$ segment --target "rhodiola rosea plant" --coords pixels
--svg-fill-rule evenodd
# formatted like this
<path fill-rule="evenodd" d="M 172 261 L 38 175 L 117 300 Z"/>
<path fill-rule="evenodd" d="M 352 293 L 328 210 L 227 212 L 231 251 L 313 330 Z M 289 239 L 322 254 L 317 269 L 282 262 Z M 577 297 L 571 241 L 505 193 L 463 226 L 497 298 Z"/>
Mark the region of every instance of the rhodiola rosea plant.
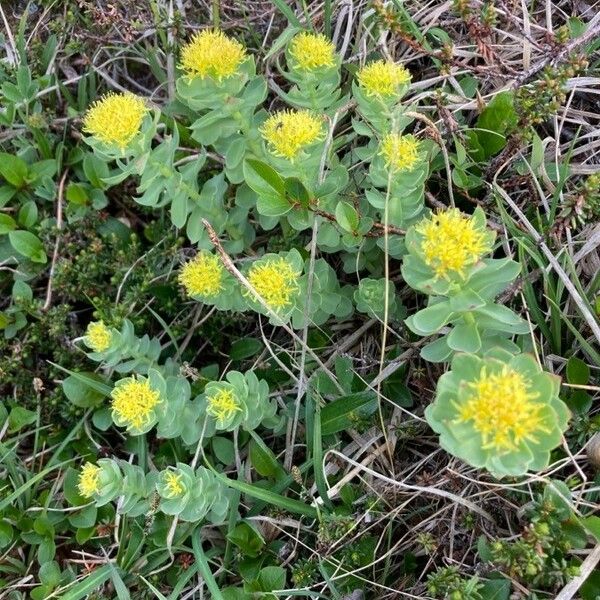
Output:
<path fill-rule="evenodd" d="M 435 131 L 417 107 L 402 103 L 411 79 L 405 66 L 380 57 L 361 66 L 349 84 L 343 85 L 340 61 L 331 42 L 321 34 L 288 29 L 275 46 L 285 49 L 277 63 L 278 75 L 289 83 L 269 105 L 266 79 L 257 68 L 255 57 L 238 41 L 218 30 L 206 30 L 195 35 L 181 51 L 176 94 L 189 119 L 167 128 L 158 107 L 130 93 L 106 95 L 89 108 L 83 119 L 83 132 L 97 159 L 106 164 L 104 182 L 110 186 L 132 177 L 138 181 L 136 201 L 142 206 L 167 209 L 173 224 L 184 231 L 197 254 L 180 266 L 178 279 L 188 298 L 221 311 L 263 314 L 274 327 L 285 327 L 290 333 L 349 316 L 355 308 L 380 319 L 404 318 L 394 286 L 386 277 L 391 259 L 401 260 L 403 281 L 429 298 L 427 306 L 404 320 L 408 329 L 432 340 L 420 351 L 425 359 L 438 362 L 453 360 L 451 369 L 439 380 L 436 399 L 425 414 L 445 450 L 500 477 L 545 468 L 568 420 L 568 411 L 558 396 L 558 384 L 527 354 L 522 354 L 516 336 L 529 333 L 529 326 L 510 309 L 493 301 L 519 275 L 519 264 L 510 257 L 490 258 L 498 244 L 481 208 L 468 215 L 453 207 L 432 212 L 424 206 L 424 186 L 440 154 Z M 225 371 L 196 394 L 181 367 L 174 359 L 161 360 L 161 346 L 155 339 L 138 338 L 127 320 L 119 330 L 94 321 L 82 341 L 102 370 L 112 375 L 101 387 L 110 398 L 108 407 L 97 410 L 132 437 L 155 433 L 162 439 L 180 438 L 185 445 L 201 448 L 211 436 L 285 427 L 290 415 L 270 397 L 269 384 L 252 372 Z M 186 520 L 223 519 L 231 481 L 209 466 L 196 466 L 198 450 L 194 465 L 176 464 L 159 473 L 109 459 L 82 467 L 79 491 L 99 506 L 118 497 L 120 512 L 143 513 L 154 494 L 160 501 L 157 509 Z M 309 250 L 295 244 L 275 252 L 247 253 L 258 234 L 278 228 L 290 232 L 291 240 L 306 231 L 313 235 Z M 372 277 L 355 286 L 347 284 L 326 258 L 335 254 L 345 270 L 366 268 Z M 191 159 L 181 160 L 180 132 L 185 126 L 198 147 Z M 200 184 L 199 170 L 217 157 L 210 176 Z"/>
<path fill-rule="evenodd" d="M 221 354 L 219 366 L 203 363 L 204 344 L 197 353 L 188 352 L 192 330 L 182 344 L 157 314 L 164 334 L 156 335 L 100 309 L 73 347 L 88 360 L 93 373 L 68 370 L 64 393 L 89 411 L 94 432 L 121 440 L 117 449 L 100 447 L 65 478 L 65 495 L 86 518 L 115 514 L 172 550 L 194 539 L 194 556 L 212 594 L 218 599 L 219 570 L 210 568 L 198 539 L 209 531 L 225 548 L 222 565 L 227 568 L 235 545 L 258 559 L 265 542 L 253 519 L 269 505 L 269 518 L 280 518 L 280 511 L 317 522 L 320 536 L 332 544 L 354 531 L 334 509 L 330 496 L 355 493 L 337 486 L 322 445 L 337 453 L 340 432 L 366 429 L 404 403 L 401 386 L 383 385 L 377 376 L 350 373 L 343 355 L 330 357 L 319 345 L 333 327 L 352 327 L 360 318 L 381 325 L 383 340 L 378 362 L 381 374 L 399 358 L 389 346 L 398 340 L 413 345 L 432 371 L 433 398 L 422 416 L 433 444 L 491 480 L 519 478 L 548 468 L 563 443 L 571 415 L 561 396 L 560 378 L 550 373 L 535 353 L 530 338 L 534 328 L 519 310 L 499 298 L 523 276 L 521 262 L 510 251 L 509 232 L 488 221 L 487 211 L 454 197 L 448 151 L 428 110 L 410 96 L 410 67 L 379 53 L 347 68 L 325 34 L 288 27 L 274 44 L 267 63 L 233 36 L 213 28 L 195 33 L 179 51 L 173 101 L 163 106 L 130 92 L 108 92 L 83 112 L 81 131 L 104 189 L 119 193 L 126 188 L 139 209 L 173 226 L 186 248 L 166 278 L 178 288 L 177 307 L 200 328 L 211 317 L 217 325 L 256 323 L 266 351 L 241 353 L 246 362 Z M 376 554 L 366 547 L 342 560 L 368 562 Z M 311 580 L 311 566 L 300 563 L 295 571 L 299 582 Z M 292 340 L 294 351 L 278 349 L 281 334 Z M 267 358 L 278 365 L 277 377 L 264 366 Z M 306 437 L 306 446 L 297 447 L 298 432 Z M 271 482 L 255 479 L 249 466 Z"/>

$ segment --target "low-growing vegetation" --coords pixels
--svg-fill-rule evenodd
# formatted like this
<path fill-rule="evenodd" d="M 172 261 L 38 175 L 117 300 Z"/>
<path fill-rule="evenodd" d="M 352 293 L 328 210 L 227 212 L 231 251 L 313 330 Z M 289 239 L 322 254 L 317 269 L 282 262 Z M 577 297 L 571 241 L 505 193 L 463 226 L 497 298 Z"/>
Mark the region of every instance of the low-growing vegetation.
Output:
<path fill-rule="evenodd" d="M 0 8 L 0 289 L 0 599 L 125 599 L 392 598 L 487 600 L 600 598 L 600 384 L 600 162 L 599 158 L 600 26 L 596 6 L 459 0 L 444 4 L 371 0 L 363 2 L 195 2 L 156 0 L 141 2 L 45 1 Z"/>

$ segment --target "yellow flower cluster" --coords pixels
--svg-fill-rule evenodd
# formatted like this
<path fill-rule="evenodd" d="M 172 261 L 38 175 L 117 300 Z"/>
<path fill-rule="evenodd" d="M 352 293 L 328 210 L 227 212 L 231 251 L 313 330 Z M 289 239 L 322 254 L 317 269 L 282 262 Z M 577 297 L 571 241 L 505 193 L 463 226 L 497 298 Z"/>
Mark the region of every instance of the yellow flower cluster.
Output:
<path fill-rule="evenodd" d="M 133 377 L 128 379 L 123 383 L 114 387 L 111 393 L 112 401 L 111 407 L 116 416 L 129 427 L 140 428 L 151 420 L 153 411 L 160 400 L 160 393 L 152 388 L 148 380 L 137 380 Z"/>
<path fill-rule="evenodd" d="M 381 144 L 380 153 L 384 158 L 386 167 L 392 171 L 412 171 L 419 161 L 419 156 L 420 142 L 412 135 L 402 135 L 393 133 L 389 133 L 384 138 Z"/>
<path fill-rule="evenodd" d="M 83 125 L 83 131 L 104 143 L 117 146 L 121 149 L 126 148 L 139 131 L 144 117 L 149 110 L 144 100 L 130 93 L 120 94 L 110 92 L 97 101 L 93 103 L 84 116 Z"/>
<path fill-rule="evenodd" d="M 299 273 L 294 270 L 292 265 L 282 257 L 274 259 L 269 259 L 263 263 L 258 262 L 252 265 L 248 274 L 248 281 L 268 306 L 270 308 L 275 311 L 283 309 L 291 305 L 294 295 L 299 291 L 298 282 Z"/>
<path fill-rule="evenodd" d="M 523 440 L 537 442 L 536 433 L 549 433 L 542 412 L 544 405 L 534 401 L 540 394 L 529 391 L 530 384 L 520 373 L 505 365 L 500 373 L 487 373 L 484 367 L 478 379 L 468 384 L 473 393 L 464 404 L 457 406 L 459 413 L 458 422 L 472 421 L 474 429 L 481 435 L 484 449 L 493 449 L 500 453 L 515 450 Z"/>
<path fill-rule="evenodd" d="M 400 86 L 410 83 L 411 78 L 410 73 L 401 65 L 390 61 L 378 60 L 370 63 L 360 70 L 357 76 L 360 86 L 368 96 L 390 97 L 396 95 Z"/>
<path fill-rule="evenodd" d="M 228 388 L 220 388 L 215 394 L 207 397 L 207 413 L 219 421 L 224 422 L 233 416 L 237 412 L 242 410 L 239 401 L 234 392 L 234 391 Z"/>
<path fill-rule="evenodd" d="M 102 321 L 89 323 L 83 340 L 85 344 L 95 352 L 104 352 L 110 347 L 112 340 L 112 334 L 111 332 Z"/>
<path fill-rule="evenodd" d="M 294 37 L 289 46 L 289 54 L 293 60 L 294 66 L 297 70 L 308 72 L 319 69 L 333 67 L 335 64 L 335 48 L 331 41 L 322 34 L 315 34 L 307 32 L 301 32 Z"/>
<path fill-rule="evenodd" d="M 290 160 L 294 160 L 301 150 L 322 138 L 322 121 L 308 110 L 284 110 L 275 113 L 268 118 L 260 129 L 263 138 L 267 143 L 271 152 L 275 155 Z"/>
<path fill-rule="evenodd" d="M 169 498 L 174 498 L 180 496 L 184 490 L 181 481 L 182 476 L 180 473 L 178 474 L 168 469 L 164 474 L 164 481 L 167 493 Z"/>
<path fill-rule="evenodd" d="M 185 264 L 182 268 L 179 274 L 178 279 L 185 289 L 188 295 L 193 296 L 197 295 L 207 297 L 212 297 L 218 295 L 223 289 L 224 268 L 218 257 L 208 252 L 200 252 L 195 258 Z"/>
<path fill-rule="evenodd" d="M 450 272 L 455 272 L 462 276 L 466 268 L 475 264 L 487 253 L 491 250 L 491 241 L 484 230 L 477 229 L 473 218 L 462 214 L 458 209 L 450 209 L 433 215 L 429 219 L 425 219 L 417 225 L 416 231 L 422 235 L 421 249 L 425 263 L 434 270 L 438 277 L 447 277 Z"/>
<path fill-rule="evenodd" d="M 81 495 L 86 498 L 92 497 L 95 493 L 99 492 L 99 476 L 101 468 L 89 462 L 87 462 L 82 468 L 79 475 L 78 484 L 78 489 Z"/>
<path fill-rule="evenodd" d="M 220 81 L 225 78 L 231 77 L 237 73 L 241 64 L 246 58 L 246 52 L 242 44 L 219 31 L 205 30 L 194 35 L 189 43 L 182 48 L 181 55 L 181 68 L 189 78 L 198 77 L 203 78 L 208 77 Z"/>

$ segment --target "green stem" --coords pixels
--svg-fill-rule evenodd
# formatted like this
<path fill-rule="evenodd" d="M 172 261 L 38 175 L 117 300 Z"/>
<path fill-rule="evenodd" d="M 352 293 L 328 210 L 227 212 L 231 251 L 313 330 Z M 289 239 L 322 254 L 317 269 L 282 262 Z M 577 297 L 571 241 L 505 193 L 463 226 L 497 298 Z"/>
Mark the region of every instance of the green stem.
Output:
<path fill-rule="evenodd" d="M 212 15 L 213 25 L 214 29 L 219 29 L 220 25 L 220 1 L 218 0 L 213 0 L 212 3 Z"/>

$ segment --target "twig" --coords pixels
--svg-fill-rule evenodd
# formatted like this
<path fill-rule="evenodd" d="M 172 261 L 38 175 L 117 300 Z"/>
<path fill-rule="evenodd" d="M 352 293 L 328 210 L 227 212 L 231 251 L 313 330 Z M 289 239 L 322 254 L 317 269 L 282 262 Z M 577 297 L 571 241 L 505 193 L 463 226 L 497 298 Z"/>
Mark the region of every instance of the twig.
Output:
<path fill-rule="evenodd" d="M 237 269 L 232 260 L 223 248 L 213 227 L 205 218 L 201 220 L 208 233 L 209 239 L 219 254 L 224 265 L 228 272 L 232 274 L 254 297 L 265 309 L 270 317 L 279 318 L 279 316 L 267 305 L 265 301 L 242 273 Z M 341 394 L 345 393 L 336 376 L 325 365 L 311 348 L 307 346 L 307 351 L 321 369 L 329 376 L 336 387 Z M 302 340 L 287 323 L 281 323 L 280 325 L 297 343 L 302 344 Z"/>
<path fill-rule="evenodd" d="M 579 47 L 594 39 L 600 32 L 600 12 L 588 23 L 586 31 L 580 36 L 566 43 L 560 51 L 554 55 L 551 54 L 538 62 L 530 69 L 518 77 L 514 83 L 514 87 L 518 87 L 522 85 L 549 64 L 558 64 Z"/>
<path fill-rule="evenodd" d="M 361 470 L 375 478 L 408 491 L 412 491 L 439 496 L 460 504 L 483 517 L 490 522 L 496 523 L 492 515 L 474 503 L 462 497 L 442 489 L 431 487 L 426 487 L 409 484 L 387 477 L 352 459 L 337 451 L 332 449 L 322 458 L 324 463 L 327 456 L 331 454 Z"/>
<path fill-rule="evenodd" d="M 5 47 L 6 49 L 8 61 L 9 64 L 13 65 L 17 64 L 18 60 L 18 53 L 15 41 L 7 19 L 1 4 L 0 2 L 0 15 L 4 24 L 7 35 L 8 42 Z"/>
<path fill-rule="evenodd" d="M 405 235 L 406 231 L 398 227 L 391 225 L 386 226 L 384 223 L 376 222 L 372 225 L 373 229 L 378 229 L 378 232 L 371 231 L 366 233 L 364 237 L 380 237 L 385 235 L 386 230 L 388 234 Z M 308 209 L 318 215 L 332 222 L 337 222 L 335 215 L 309 205 Z"/>
<path fill-rule="evenodd" d="M 57 262 L 60 239 L 60 234 L 62 227 L 62 207 L 64 191 L 64 187 L 68 171 L 69 170 L 65 170 L 59 182 L 57 197 L 57 204 L 56 223 L 58 231 L 56 236 L 52 260 L 51 266 L 49 274 L 45 302 L 42 308 L 43 311 L 47 311 L 50 308 L 52 300 L 52 284 Z"/>
<path fill-rule="evenodd" d="M 167 85 L 169 101 L 173 101 L 175 97 L 175 66 L 174 47 L 175 41 L 173 20 L 174 14 L 173 0 L 170 0 L 168 8 L 167 27 L 167 34 L 168 46 L 166 58 L 167 74 Z"/>

